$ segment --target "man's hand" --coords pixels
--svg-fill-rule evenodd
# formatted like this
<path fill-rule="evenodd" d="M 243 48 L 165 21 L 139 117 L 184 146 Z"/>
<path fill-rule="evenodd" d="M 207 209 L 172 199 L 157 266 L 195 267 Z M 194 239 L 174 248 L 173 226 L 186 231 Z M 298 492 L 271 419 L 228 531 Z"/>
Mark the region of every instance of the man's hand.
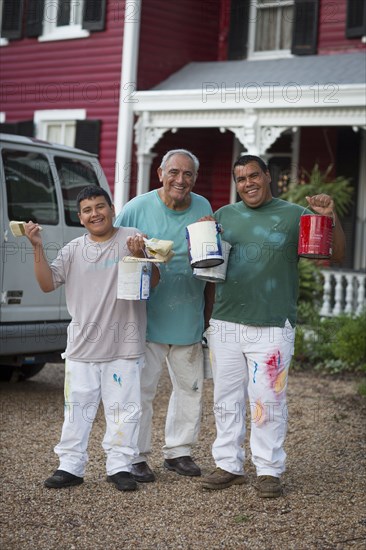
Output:
<path fill-rule="evenodd" d="M 329 216 L 334 218 L 334 201 L 329 195 L 325 194 L 318 194 L 311 197 L 306 197 L 307 202 L 314 212 L 322 215 Z"/>

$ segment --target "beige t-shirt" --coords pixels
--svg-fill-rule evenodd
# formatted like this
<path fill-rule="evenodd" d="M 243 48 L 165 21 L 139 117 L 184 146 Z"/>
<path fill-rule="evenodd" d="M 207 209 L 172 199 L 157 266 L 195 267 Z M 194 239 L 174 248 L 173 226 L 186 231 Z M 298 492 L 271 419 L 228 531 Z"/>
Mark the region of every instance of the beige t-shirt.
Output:
<path fill-rule="evenodd" d="M 50 266 L 52 271 L 55 289 L 65 283 L 66 302 L 71 319 L 68 329 L 68 338 L 65 356 L 78 361 L 93 362 L 102 362 L 122 358 L 130 358 L 142 355 L 145 350 L 146 324 L 146 302 L 117 299 L 118 262 L 125 256 L 130 254 L 126 244 L 126 238 L 136 233 L 138 229 L 122 227 L 106 242 L 94 242 L 86 234 L 73 240 L 61 249 L 57 257 Z"/>

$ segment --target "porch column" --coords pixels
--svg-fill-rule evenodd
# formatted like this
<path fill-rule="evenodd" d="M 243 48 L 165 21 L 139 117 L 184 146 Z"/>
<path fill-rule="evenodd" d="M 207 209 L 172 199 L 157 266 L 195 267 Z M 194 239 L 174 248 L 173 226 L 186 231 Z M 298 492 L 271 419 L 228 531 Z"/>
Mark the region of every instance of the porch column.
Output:
<path fill-rule="evenodd" d="M 147 192 L 149 189 L 149 184 L 150 172 L 152 161 L 157 154 L 151 153 L 152 149 L 162 136 L 170 128 L 162 127 L 155 127 L 151 125 L 150 114 L 147 110 L 138 115 L 138 119 L 134 127 L 135 131 L 135 142 L 137 149 L 138 173 L 138 177 L 136 193 L 138 195 Z"/>
<path fill-rule="evenodd" d="M 156 155 L 155 153 L 141 153 L 137 155 L 138 165 L 138 173 L 136 193 L 138 195 L 148 192 L 150 187 L 150 174 L 152 162 Z"/>

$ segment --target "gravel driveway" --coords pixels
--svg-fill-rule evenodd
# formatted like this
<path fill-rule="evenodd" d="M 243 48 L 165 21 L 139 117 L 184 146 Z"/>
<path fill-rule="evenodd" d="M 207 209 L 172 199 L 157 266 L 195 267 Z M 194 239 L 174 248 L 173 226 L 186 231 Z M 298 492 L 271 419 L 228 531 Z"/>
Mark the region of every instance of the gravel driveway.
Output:
<path fill-rule="evenodd" d="M 249 485 L 237 486 L 221 491 L 208 492 L 201 490 L 198 479 L 182 477 L 163 469 L 161 451 L 164 421 L 170 384 L 166 371 L 162 377 L 155 403 L 153 450 L 150 463 L 157 474 L 157 482 L 140 486 L 138 492 L 121 493 L 105 480 L 105 462 L 101 442 L 104 431 L 104 419 L 100 410 L 94 425 L 89 447 L 89 463 L 83 486 L 56 491 L 43 488 L 43 481 L 58 465 L 52 449 L 59 439 L 63 412 L 63 365 L 46 365 L 42 372 L 25 383 L 1 384 L 1 418 L 2 522 L 1 549 L 6 550 L 14 549 L 57 550 L 102 550 L 122 549 L 145 550 L 248 549 L 255 550 L 366 549 L 366 444 L 366 399 L 357 395 L 357 380 L 330 378 L 294 372 L 289 377 L 289 429 L 286 445 L 288 456 L 287 471 L 283 478 L 286 493 L 279 499 L 259 499 L 253 487 L 255 475 L 252 465 L 248 462 Z M 210 449 L 215 433 L 212 409 L 212 380 L 206 380 L 202 430 L 199 444 L 193 456 L 206 474 L 214 467 Z"/>

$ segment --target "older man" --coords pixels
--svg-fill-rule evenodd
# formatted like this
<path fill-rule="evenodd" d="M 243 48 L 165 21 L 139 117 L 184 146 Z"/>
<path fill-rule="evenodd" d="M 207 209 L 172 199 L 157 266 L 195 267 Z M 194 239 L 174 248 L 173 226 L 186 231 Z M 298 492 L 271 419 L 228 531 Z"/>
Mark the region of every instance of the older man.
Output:
<path fill-rule="evenodd" d="M 174 255 L 168 264 L 161 264 L 161 278 L 159 286 L 152 290 L 148 305 L 148 316 L 146 364 L 141 377 L 141 387 L 142 413 L 138 446 L 141 453 L 133 465 L 132 474 L 137 482 L 151 482 L 156 479 L 147 462 L 147 456 L 151 449 L 151 436 L 153 409 L 152 405 L 164 362 L 167 364 L 173 388 L 170 399 L 165 428 L 164 467 L 181 475 L 192 476 L 202 475 L 200 469 L 191 458 L 191 450 L 198 437 L 200 423 L 203 375 L 202 333 L 209 320 L 212 307 L 212 285 L 194 278 L 187 254 L 186 226 L 212 214 L 211 206 L 205 198 L 192 192 L 198 174 L 199 162 L 195 155 L 184 149 L 176 149 L 166 153 L 158 170 L 160 188 L 134 198 L 125 205 L 115 222 L 116 226 L 134 226 L 152 238 L 174 240 Z"/>

